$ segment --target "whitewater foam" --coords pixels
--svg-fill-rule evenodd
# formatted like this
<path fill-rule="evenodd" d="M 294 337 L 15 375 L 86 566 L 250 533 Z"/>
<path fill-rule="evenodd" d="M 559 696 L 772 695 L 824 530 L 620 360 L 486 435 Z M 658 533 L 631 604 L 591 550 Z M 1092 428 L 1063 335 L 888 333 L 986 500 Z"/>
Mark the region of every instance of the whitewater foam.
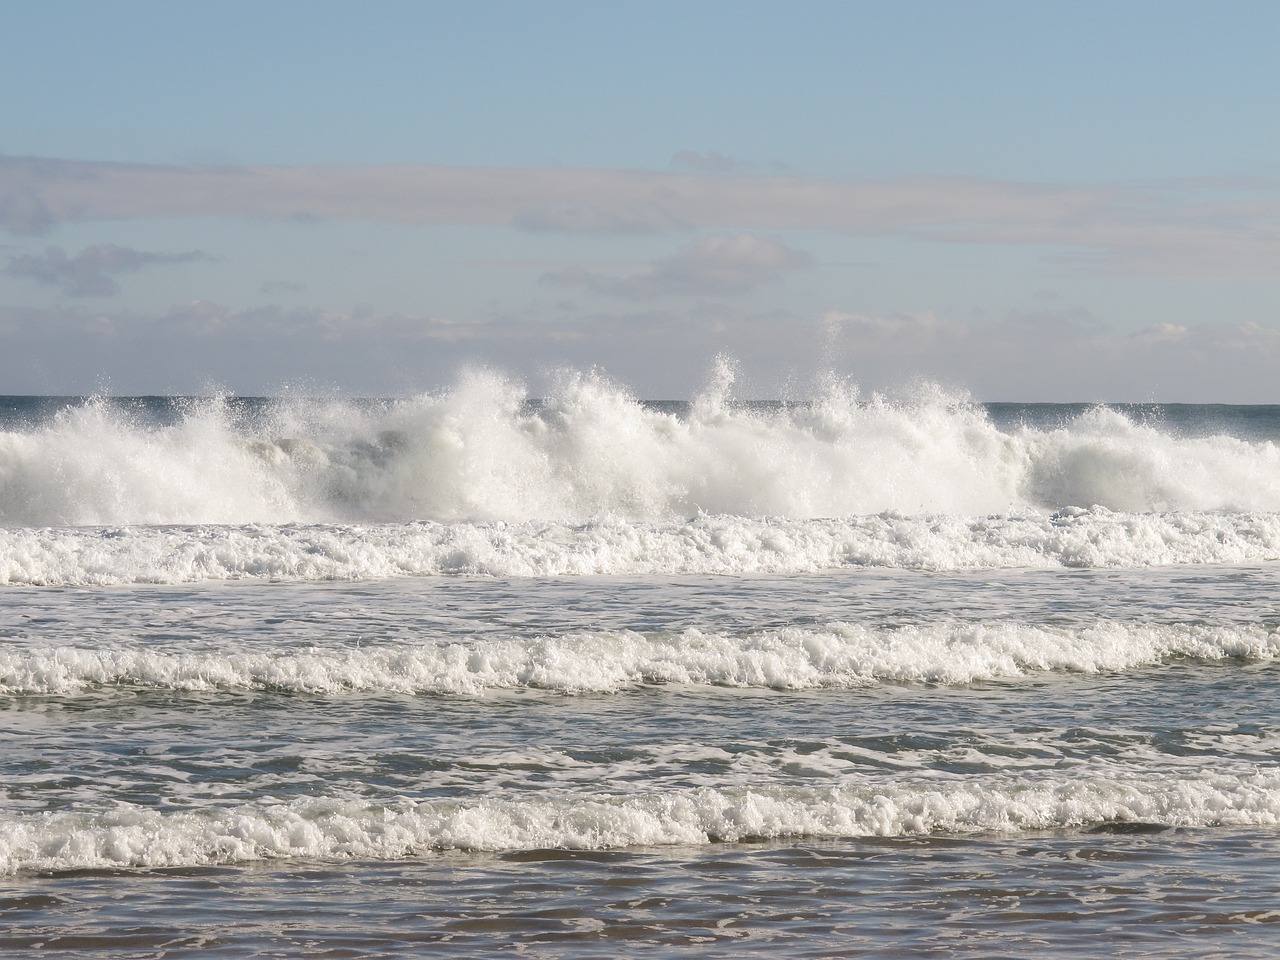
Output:
<path fill-rule="evenodd" d="M 175 584 L 211 580 L 358 580 L 406 576 L 466 575 L 528 577 L 801 573 L 857 566 L 939 571 L 989 569 L 1258 563 L 1280 558 L 1280 513 L 1207 513 L 1127 514 L 1098 509 L 979 517 L 886 514 L 830 520 L 759 519 L 708 514 L 677 522 L 635 521 L 609 515 L 587 523 L 419 523 L 362 525 L 135 526 L 115 528 L 0 528 L 0 585 L 45 585 Z"/>
<path fill-rule="evenodd" d="M 798 520 L 898 513 L 908 516 L 978 516 L 1098 506 L 1119 512 L 1280 512 L 1280 449 L 1271 441 L 1218 436 L 1184 437 L 1109 409 L 1095 408 L 1051 429 L 1026 424 L 999 430 L 979 405 L 929 388 L 899 402 L 860 397 L 856 388 L 833 379 L 822 384 L 818 399 L 804 404 L 742 405 L 729 401 L 731 377 L 721 376 L 706 393 L 679 409 L 644 404 L 597 375 L 566 374 L 546 401 L 532 402 L 521 385 L 490 371 L 467 373 L 451 391 L 396 402 L 276 401 L 247 406 L 228 399 L 186 401 L 159 414 L 102 400 L 66 407 L 41 425 L 19 424 L 0 433 L 0 523 L 9 527 L 390 522 L 425 520 L 442 523 L 541 522 L 579 524 L 604 516 L 657 524 L 701 514 Z"/>
<path fill-rule="evenodd" d="M 1120 671 L 1178 657 L 1217 660 L 1227 658 L 1274 659 L 1280 652 L 1280 629 L 1258 625 L 1142 624 L 1102 621 L 1082 627 L 1056 627 L 1004 622 L 944 623 L 880 629 L 841 621 L 815 628 L 793 627 L 741 636 L 690 629 L 674 633 L 610 631 L 519 639 L 274 649 L 252 644 L 208 647 L 202 650 L 60 645 L 0 649 L 0 695 L 66 694 L 104 687 L 148 687 L 183 691 L 262 690 L 332 695 L 353 692 L 476 695 L 492 690 L 537 688 L 568 693 L 611 692 L 641 684 L 665 683 L 784 689 L 861 687 L 881 682 L 951 684 L 1010 679 L 1045 671 Z"/>
<path fill-rule="evenodd" d="M 370 800 L 324 797 L 164 812 L 123 803 L 106 812 L 0 815 L 0 872 L 189 866 L 269 860 L 400 859 L 446 850 L 596 849 L 642 845 L 688 845 L 788 837 L 838 838 L 952 834 L 1004 834 L 1122 822 L 1198 827 L 1280 824 L 1280 774 L 1264 773 L 1103 775 L 1082 771 L 1078 777 L 986 782 L 943 779 L 832 786 L 686 790 L 636 794 L 466 800 Z"/>

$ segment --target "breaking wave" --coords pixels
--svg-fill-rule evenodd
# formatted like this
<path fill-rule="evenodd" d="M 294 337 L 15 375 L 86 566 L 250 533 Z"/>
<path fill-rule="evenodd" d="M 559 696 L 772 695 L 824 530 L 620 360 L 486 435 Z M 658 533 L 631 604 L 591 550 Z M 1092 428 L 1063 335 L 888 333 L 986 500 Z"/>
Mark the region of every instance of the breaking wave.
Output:
<path fill-rule="evenodd" d="M 143 406 L 100 400 L 66 406 L 49 418 L 0 431 L 0 524 L 9 527 L 164 525 L 328 524 L 421 521 L 440 523 L 545 522 L 573 525 L 608 516 L 632 523 L 666 524 L 702 514 L 795 520 L 900 514 L 911 517 L 1046 514 L 1064 507 L 1101 507 L 1114 512 L 1280 512 L 1280 450 L 1274 441 L 1219 435 L 1188 436 L 1105 407 L 1086 409 L 1060 423 L 996 425 L 982 406 L 926 387 L 904 401 L 860 397 L 854 386 L 832 380 L 804 404 L 734 404 L 729 369 L 722 366 L 705 392 L 684 405 L 645 404 L 596 374 L 567 374 L 551 397 L 533 402 L 520 384 L 489 371 L 468 373 L 448 392 L 395 402 L 276 401 L 250 405 L 226 399 L 187 402 L 159 417 Z"/>
<path fill-rule="evenodd" d="M 676 790 L 635 794 L 452 800 L 374 800 L 329 797 L 164 811 L 121 803 L 108 812 L 17 813 L 0 816 L 0 873 L 131 867 L 182 867 L 267 860 L 396 860 L 447 850 L 488 851 L 613 848 L 640 845 L 687 845 L 794 837 L 836 838 L 1000 834 L 1130 823 L 1163 826 L 1270 826 L 1280 823 L 1280 776 L 1275 773 L 1203 773 L 1153 772 L 1099 775 L 1081 769 L 1076 775 L 1022 780 L 928 780 L 830 786 Z"/>
<path fill-rule="evenodd" d="M 1060 627 L 1001 622 L 947 623 L 881 628 L 838 621 L 821 627 L 791 627 L 740 636 L 689 629 L 677 632 L 608 631 L 522 639 L 380 644 L 351 647 L 272 648 L 263 644 L 164 649 L 111 646 L 11 646 L 0 651 L 0 695 L 66 694 L 109 687 L 202 691 L 271 691 L 318 694 L 369 693 L 478 695 L 488 691 L 534 688 L 573 694 L 612 692 L 643 684 L 664 683 L 786 689 L 863 687 L 881 683 L 961 684 L 1008 679 L 1053 670 L 1089 673 L 1126 670 L 1174 658 L 1271 660 L 1280 655 L 1280 629 L 1263 625 L 1135 624 L 1103 620 L 1086 626 Z"/>

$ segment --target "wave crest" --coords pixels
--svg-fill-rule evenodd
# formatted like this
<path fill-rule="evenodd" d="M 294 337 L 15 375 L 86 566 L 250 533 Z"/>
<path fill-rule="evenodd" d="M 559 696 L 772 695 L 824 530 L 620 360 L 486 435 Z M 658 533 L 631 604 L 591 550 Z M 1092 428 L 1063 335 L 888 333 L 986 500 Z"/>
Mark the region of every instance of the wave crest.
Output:
<path fill-rule="evenodd" d="M 121 803 L 109 813 L 16 814 L 0 818 L 0 872 L 189 866 L 269 860 L 402 859 L 444 850 L 507 851 L 538 849 L 597 849 L 644 845 L 695 845 L 791 837 L 839 838 L 993 834 L 1086 827 L 1093 824 L 1133 822 L 1176 826 L 1269 825 L 1280 823 L 1280 777 L 1273 773 L 1093 775 L 1081 770 L 1076 777 L 1022 782 L 930 780 L 832 786 L 719 790 L 709 788 L 641 794 L 527 799 L 388 801 L 324 798 L 164 812 Z"/>
<path fill-rule="evenodd" d="M 1274 659 L 1280 652 L 1280 630 L 1259 625 L 1131 624 L 1103 621 L 1081 627 L 1053 627 L 1004 622 L 931 624 L 896 628 L 874 628 L 840 621 L 820 627 L 793 627 L 740 636 L 689 629 L 678 633 L 600 632 L 518 639 L 275 650 L 246 645 L 202 650 L 60 646 L 0 650 L 0 694 L 66 694 L 105 687 L 147 687 L 182 691 L 259 690 L 333 695 L 347 693 L 481 695 L 488 691 L 536 688 L 570 694 L 612 692 L 642 684 L 664 683 L 774 689 L 849 688 L 884 683 L 962 684 L 1009 679 L 1051 670 L 1091 673 L 1126 670 L 1174 657 Z"/>
<path fill-rule="evenodd" d="M 635 521 L 665 521 L 700 514 L 801 519 L 880 514 L 976 516 L 1094 505 L 1117 511 L 1280 511 L 1280 450 L 1272 441 L 1219 436 L 1186 437 L 1099 407 L 1053 427 L 1023 424 L 999 429 L 980 405 L 925 387 L 907 400 L 863 399 L 853 385 L 832 378 L 819 386 L 817 399 L 801 404 L 734 404 L 727 369 L 687 405 L 644 404 L 596 373 L 565 373 L 548 399 L 533 402 L 521 384 L 488 370 L 466 373 L 451 390 L 397 402 L 276 401 L 251 407 L 226 399 L 187 402 L 161 416 L 104 399 L 66 407 L 44 424 L 0 431 L 0 523 L 12 526 L 386 522 L 584 521 L 607 514 Z"/>

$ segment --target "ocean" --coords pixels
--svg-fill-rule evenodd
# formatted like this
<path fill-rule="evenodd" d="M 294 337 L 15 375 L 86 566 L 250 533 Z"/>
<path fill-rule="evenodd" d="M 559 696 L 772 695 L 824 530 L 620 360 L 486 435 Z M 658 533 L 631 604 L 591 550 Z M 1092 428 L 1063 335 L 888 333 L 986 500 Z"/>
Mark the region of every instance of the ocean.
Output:
<path fill-rule="evenodd" d="M 685 402 L 645 402 L 596 373 L 566 374 L 545 398 L 500 374 L 473 370 L 443 392 L 386 402 L 294 397 L 0 397 L 0 951 L 48 956 L 600 957 L 713 955 L 719 957 L 1273 957 L 1280 914 L 1280 406 L 985 404 L 924 385 L 885 399 L 830 377 L 796 400 L 735 402 L 727 375 Z"/>

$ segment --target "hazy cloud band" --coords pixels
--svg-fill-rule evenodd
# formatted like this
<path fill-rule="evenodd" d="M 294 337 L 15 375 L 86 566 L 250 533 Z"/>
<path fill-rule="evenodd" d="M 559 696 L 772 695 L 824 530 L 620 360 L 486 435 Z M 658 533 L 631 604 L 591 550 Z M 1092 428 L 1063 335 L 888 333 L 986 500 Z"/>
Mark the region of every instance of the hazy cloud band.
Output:
<path fill-rule="evenodd" d="M 1050 246 L 1078 250 L 1080 263 L 1137 272 L 1259 277 L 1280 277 L 1280 204 L 1274 184 L 1234 189 L 1218 183 L 1090 186 L 1018 183 L 962 178 L 907 178 L 875 181 L 586 169 L 495 169 L 430 166 L 165 166 L 0 157 L 0 223 L 16 234 L 41 233 L 59 222 L 209 216 L 369 221 L 405 224 L 506 225 L 540 231 L 626 233 L 690 229 L 830 229 L 868 236 L 906 236 L 942 242 Z"/>

